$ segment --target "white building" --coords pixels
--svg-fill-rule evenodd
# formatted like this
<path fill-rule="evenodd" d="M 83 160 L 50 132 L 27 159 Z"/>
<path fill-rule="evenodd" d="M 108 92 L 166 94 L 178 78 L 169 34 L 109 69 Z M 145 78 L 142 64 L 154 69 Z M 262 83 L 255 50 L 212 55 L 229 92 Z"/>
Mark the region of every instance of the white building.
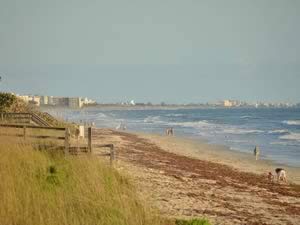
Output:
<path fill-rule="evenodd" d="M 89 99 L 86 97 L 82 100 L 83 104 L 87 105 L 91 104 L 95 104 L 97 102 L 91 99 Z"/>
<path fill-rule="evenodd" d="M 32 99 L 32 101 L 35 105 L 40 106 L 41 102 L 41 97 L 39 96 L 33 96 Z"/>
<path fill-rule="evenodd" d="M 49 104 L 49 100 L 48 96 L 41 96 L 41 97 L 40 101 L 41 105 L 48 105 Z"/>
<path fill-rule="evenodd" d="M 232 107 L 233 105 L 232 101 L 228 100 L 224 100 L 223 102 L 223 106 L 226 107 Z"/>
<path fill-rule="evenodd" d="M 40 106 L 41 102 L 41 100 L 40 96 L 36 96 L 20 95 L 16 95 L 16 97 L 22 100 L 26 103 L 29 103 L 34 104 L 38 106 Z"/>
<path fill-rule="evenodd" d="M 53 96 L 48 96 L 48 105 L 54 105 Z"/>
<path fill-rule="evenodd" d="M 16 95 L 17 97 L 18 98 L 22 100 L 27 103 L 29 102 L 29 96 L 25 95 L 21 96 L 22 95 Z"/>
<path fill-rule="evenodd" d="M 135 101 L 133 100 L 131 100 L 129 104 L 134 106 L 135 105 L 136 105 Z"/>
<path fill-rule="evenodd" d="M 84 100 L 83 102 L 82 99 L 78 97 L 71 97 L 73 98 L 68 98 L 68 106 L 71 108 L 81 108 L 83 105 Z"/>

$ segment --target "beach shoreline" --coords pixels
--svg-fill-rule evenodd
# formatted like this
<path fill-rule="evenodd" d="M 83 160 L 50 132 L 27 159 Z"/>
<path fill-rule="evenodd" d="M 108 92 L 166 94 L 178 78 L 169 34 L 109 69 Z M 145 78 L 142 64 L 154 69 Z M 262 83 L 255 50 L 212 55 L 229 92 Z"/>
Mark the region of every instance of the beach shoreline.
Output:
<path fill-rule="evenodd" d="M 165 150 L 173 153 L 185 156 L 194 158 L 213 162 L 227 165 L 244 172 L 250 172 L 258 174 L 266 174 L 269 172 L 275 173 L 275 168 L 284 168 L 288 172 L 289 176 L 289 181 L 300 184 L 300 167 L 293 166 L 287 165 L 283 163 L 278 163 L 272 160 L 268 159 L 261 158 L 256 161 L 254 156 L 250 150 L 249 153 L 241 152 L 235 150 L 231 150 L 228 146 L 209 143 L 209 141 L 204 139 L 195 138 L 191 137 L 191 138 L 186 137 L 178 136 L 169 137 L 164 135 L 158 134 L 154 134 L 138 132 L 130 132 L 130 133 L 138 135 L 142 137 L 150 139 L 151 141 L 160 146 Z"/>
<path fill-rule="evenodd" d="M 296 123 L 299 114 L 298 110 L 264 109 L 185 109 L 181 110 L 177 109 L 170 111 L 160 109 L 156 110 L 139 110 L 135 108 L 128 110 L 124 106 L 123 110 L 106 110 L 95 108 L 78 110 L 78 109 L 61 110 L 57 109 L 49 110 L 54 116 L 58 116 L 69 121 L 85 124 L 93 124 L 100 127 L 113 128 L 117 127 L 121 124 L 125 125 L 129 130 L 137 132 L 150 132 L 163 134 L 166 128 L 174 128 L 176 136 L 180 136 L 199 139 L 203 142 L 202 138 L 206 139 L 211 143 L 229 146 L 232 151 L 252 154 L 255 146 L 259 146 L 261 150 L 260 159 L 272 160 L 276 166 L 285 167 L 286 165 L 290 167 L 300 167 L 299 158 L 300 158 L 299 145 L 299 126 L 292 124 Z"/>
<path fill-rule="evenodd" d="M 299 169 L 285 167 L 288 175 L 288 184 L 269 181 L 266 173 L 270 170 L 275 168 L 273 164 L 264 160 L 256 162 L 250 155 L 246 154 L 233 153 L 224 147 L 179 137 L 169 137 L 161 135 L 130 132 L 123 132 L 111 129 L 94 129 L 92 141 L 96 144 L 114 144 L 117 155 L 117 161 L 114 166 L 123 174 L 127 174 L 138 190 L 139 196 L 165 216 L 172 218 L 207 218 L 214 224 L 230 225 L 235 224 L 252 225 L 263 224 L 267 225 L 300 224 L 300 198 Z M 101 149 L 93 149 L 93 155 L 101 155 Z"/>

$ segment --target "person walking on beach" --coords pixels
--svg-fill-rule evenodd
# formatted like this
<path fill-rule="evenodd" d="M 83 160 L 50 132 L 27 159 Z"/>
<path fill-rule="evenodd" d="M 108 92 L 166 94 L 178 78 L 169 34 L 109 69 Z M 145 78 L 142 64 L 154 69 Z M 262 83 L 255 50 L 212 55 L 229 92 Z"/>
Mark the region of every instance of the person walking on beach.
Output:
<path fill-rule="evenodd" d="M 257 161 L 260 153 L 260 150 L 258 146 L 255 146 L 254 153 L 255 158 L 256 156 L 256 159 Z"/>
<path fill-rule="evenodd" d="M 173 128 L 167 128 L 166 131 L 166 135 L 169 136 L 174 136 L 174 133 Z"/>

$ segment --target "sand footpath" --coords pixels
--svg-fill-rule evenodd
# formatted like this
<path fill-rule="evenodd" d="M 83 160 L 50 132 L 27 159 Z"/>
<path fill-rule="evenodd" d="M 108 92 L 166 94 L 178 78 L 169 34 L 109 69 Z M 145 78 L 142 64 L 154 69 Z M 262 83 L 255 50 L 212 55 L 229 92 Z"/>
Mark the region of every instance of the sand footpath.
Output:
<path fill-rule="evenodd" d="M 269 182 L 265 175 L 269 171 L 273 170 L 276 166 L 269 161 L 256 161 L 248 154 L 233 153 L 224 147 L 212 145 L 198 141 L 174 137 L 168 137 L 157 135 L 125 133 L 107 129 L 96 129 L 93 136 L 94 142 L 101 144 L 113 143 L 118 151 L 118 162 L 115 167 L 130 176 L 137 187 L 141 197 L 160 210 L 163 215 L 171 217 L 185 217 L 189 218 L 196 217 L 207 217 L 215 224 L 231 225 L 235 224 L 256 225 L 268 224 L 272 225 L 291 224 L 300 224 L 300 190 L 299 179 L 300 172 L 298 168 L 286 167 L 290 184 L 280 184 Z M 95 150 L 94 154 L 98 154 L 99 150 Z"/>

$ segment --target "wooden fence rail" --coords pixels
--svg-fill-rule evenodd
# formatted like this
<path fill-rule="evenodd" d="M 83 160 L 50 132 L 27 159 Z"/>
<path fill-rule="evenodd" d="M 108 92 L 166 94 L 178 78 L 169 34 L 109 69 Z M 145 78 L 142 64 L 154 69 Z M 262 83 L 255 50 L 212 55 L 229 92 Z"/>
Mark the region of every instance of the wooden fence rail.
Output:
<path fill-rule="evenodd" d="M 37 129 L 52 130 L 60 130 L 62 131 L 66 129 L 67 128 L 59 127 L 47 127 L 41 126 L 27 125 L 11 124 L 0 124 L 0 127 L 4 127 L 17 128 L 23 128 L 25 126 L 27 128 Z"/>
<path fill-rule="evenodd" d="M 1 132 L 0 136 L 8 136 L 23 137 L 25 141 L 27 138 L 48 139 L 60 140 L 64 140 L 64 153 L 68 155 L 71 151 L 75 149 L 75 151 L 82 150 L 87 150 L 88 153 L 92 153 L 94 147 L 99 148 L 108 148 L 110 149 L 110 153 L 106 154 L 100 154 L 103 156 L 110 156 L 110 163 L 113 164 L 113 162 L 116 158 L 116 156 L 115 149 L 113 144 L 104 144 L 100 145 L 100 144 L 93 145 L 92 142 L 92 129 L 90 126 L 88 129 L 88 145 L 85 147 L 81 147 L 77 146 L 73 147 L 71 145 L 71 133 L 69 128 L 57 127 L 49 127 L 37 126 L 29 125 L 23 126 L 25 125 L 11 124 L 0 124 L 0 128 L 16 128 L 23 129 L 23 130 L 22 134 L 11 134 L 6 132 L 6 133 Z M 63 131 L 64 131 L 64 135 L 59 136 L 47 135 L 32 135 L 28 133 L 28 129 L 44 130 Z"/>
<path fill-rule="evenodd" d="M 69 128 L 55 127 L 45 127 L 29 125 L 8 124 L 0 124 L 0 129 L 1 127 L 8 128 L 16 128 L 23 129 L 23 134 L 15 134 L 5 133 L 1 133 L 2 136 L 12 136 L 23 137 L 24 139 L 29 138 L 48 139 L 64 140 L 66 139 L 66 135 L 62 136 L 44 135 L 32 135 L 28 134 L 28 129 L 50 130 L 59 131 L 65 131 L 66 134 L 68 129 Z"/>
<path fill-rule="evenodd" d="M 30 124 L 32 122 L 41 126 L 50 127 L 52 126 L 46 121 L 38 115 L 34 113 L 1 113 L 0 116 L 1 121 L 3 122 L 7 120 L 10 121 L 18 121 L 20 124 L 20 121 L 26 123 Z"/>

